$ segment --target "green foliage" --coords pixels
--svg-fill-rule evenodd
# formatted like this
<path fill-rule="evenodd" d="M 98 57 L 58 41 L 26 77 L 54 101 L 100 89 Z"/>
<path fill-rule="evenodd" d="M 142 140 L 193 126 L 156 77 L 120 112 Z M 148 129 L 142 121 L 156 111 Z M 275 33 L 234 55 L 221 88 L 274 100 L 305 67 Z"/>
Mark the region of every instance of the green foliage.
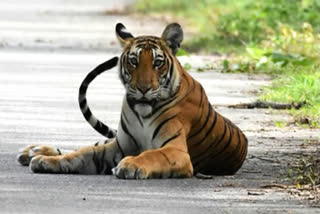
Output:
<path fill-rule="evenodd" d="M 189 52 L 182 48 L 178 49 L 178 50 L 176 54 L 176 56 L 190 56 Z"/>
<path fill-rule="evenodd" d="M 173 1 L 167 0 L 152 1 L 146 0 L 140 0 L 137 5 L 137 9 L 141 12 L 149 13 L 153 11 L 157 12 L 166 13 L 171 12 L 174 16 L 183 18 L 189 23 L 199 32 L 187 46 L 192 50 L 197 50 L 200 48 L 212 53 L 219 52 L 227 52 L 231 53 L 241 51 L 241 45 L 246 44 L 256 44 L 268 38 L 269 35 L 278 35 L 277 26 L 284 24 L 289 26 L 295 30 L 302 31 L 302 23 L 309 23 L 318 30 L 320 23 L 320 4 L 318 0 L 269 0 L 265 1 L 247 0 L 227 0 L 223 1 L 219 0 L 199 0 L 195 1 L 187 0 L 177 0 Z"/>
<path fill-rule="evenodd" d="M 269 0 L 267 1 L 247 1 L 241 8 L 236 8 L 232 13 L 221 16 L 217 24 L 219 32 L 225 35 L 234 37 L 247 43 L 255 43 L 266 39 L 270 32 L 277 33 L 274 28 L 281 23 L 286 24 L 292 27 L 296 30 L 301 30 L 302 23 L 306 22 L 311 23 L 312 26 L 318 26 L 320 18 L 319 10 L 320 8 L 319 1 L 305 0 L 307 1 L 299 0 Z"/>

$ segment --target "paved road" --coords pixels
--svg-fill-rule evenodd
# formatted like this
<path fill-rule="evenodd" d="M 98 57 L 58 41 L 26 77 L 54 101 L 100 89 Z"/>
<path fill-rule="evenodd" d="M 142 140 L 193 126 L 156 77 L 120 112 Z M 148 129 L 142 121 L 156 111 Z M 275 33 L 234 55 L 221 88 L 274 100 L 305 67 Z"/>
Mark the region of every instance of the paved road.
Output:
<path fill-rule="evenodd" d="M 298 152 L 313 152 L 315 147 L 301 146 L 304 140 L 317 141 L 316 130 L 303 130 L 296 128 L 292 131 L 277 129 L 273 126 L 273 119 L 287 120 L 287 116 L 281 114 L 271 115 L 268 110 L 237 110 L 226 108 L 227 104 L 245 102 L 254 98 L 254 94 L 248 95 L 249 91 L 254 91 L 268 82 L 262 77 L 233 74 L 222 74 L 211 71 L 204 73 L 190 72 L 193 76 L 201 82 L 206 90 L 212 103 L 218 104 L 217 110 L 231 119 L 243 129 L 250 141 L 248 158 L 241 171 L 234 176 L 220 176 L 210 180 L 186 179 L 131 181 L 119 180 L 112 176 L 57 175 L 33 174 L 27 168 L 17 164 L 14 159 L 18 149 L 31 143 L 51 144 L 74 149 L 93 143 L 102 138 L 84 120 L 78 108 L 77 99 L 78 86 L 89 70 L 110 57 L 119 54 L 121 50 L 115 39 L 113 30 L 116 22 L 122 20 L 134 34 L 148 33 L 160 34 L 165 23 L 153 22 L 130 17 L 109 15 L 105 11 L 114 11 L 126 5 L 128 1 L 89 1 L 68 1 L 67 5 L 62 1 L 30 0 L 26 2 L 8 0 L 0 2 L 0 184 L 0 213 L 75 213 L 210 213 L 319 213 L 319 209 L 313 209 L 292 198 L 285 192 L 261 189 L 260 185 L 279 180 L 280 174 L 285 172 L 288 157 Z M 114 69 L 102 75 L 91 86 L 88 93 L 88 99 L 95 115 L 113 127 L 117 127 L 121 98 L 124 91 L 117 77 L 117 71 Z M 188 61 L 195 67 L 217 59 L 213 57 L 181 58 L 182 63 Z"/>

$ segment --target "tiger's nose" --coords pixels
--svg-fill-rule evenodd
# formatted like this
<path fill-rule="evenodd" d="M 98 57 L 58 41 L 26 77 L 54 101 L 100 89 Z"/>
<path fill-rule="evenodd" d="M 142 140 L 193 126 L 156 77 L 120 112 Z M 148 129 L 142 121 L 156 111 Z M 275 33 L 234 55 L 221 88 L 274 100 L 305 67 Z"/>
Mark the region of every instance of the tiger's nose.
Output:
<path fill-rule="evenodd" d="M 137 88 L 142 94 L 146 94 L 149 90 L 151 90 L 152 87 L 150 86 L 137 86 Z"/>

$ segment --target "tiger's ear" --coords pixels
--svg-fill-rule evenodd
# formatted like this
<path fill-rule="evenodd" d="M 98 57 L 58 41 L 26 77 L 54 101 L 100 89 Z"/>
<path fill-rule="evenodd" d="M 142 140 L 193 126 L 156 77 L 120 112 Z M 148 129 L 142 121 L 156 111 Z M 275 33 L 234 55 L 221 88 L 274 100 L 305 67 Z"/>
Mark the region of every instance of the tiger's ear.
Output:
<path fill-rule="evenodd" d="M 116 26 L 116 35 L 122 46 L 123 46 L 128 43 L 131 38 L 134 38 L 132 34 L 129 32 L 127 30 L 123 24 L 122 23 L 118 23 Z"/>
<path fill-rule="evenodd" d="M 170 48 L 171 50 L 173 55 L 175 55 L 183 39 L 183 33 L 182 29 L 180 25 L 176 23 L 172 23 L 167 26 L 162 34 L 161 38 L 165 41 Z"/>

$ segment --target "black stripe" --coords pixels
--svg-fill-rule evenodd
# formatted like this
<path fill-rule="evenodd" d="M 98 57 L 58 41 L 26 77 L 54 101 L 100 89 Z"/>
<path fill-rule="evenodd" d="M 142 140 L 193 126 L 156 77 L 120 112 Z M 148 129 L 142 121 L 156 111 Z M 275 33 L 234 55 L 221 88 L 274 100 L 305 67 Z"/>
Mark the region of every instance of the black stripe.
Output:
<path fill-rule="evenodd" d="M 212 131 L 214 129 L 217 119 L 217 114 L 218 113 L 214 112 L 215 116 L 214 115 L 214 119 L 210 127 L 207 131 L 205 135 L 200 141 L 193 145 L 198 145 L 202 143 L 208 136 Z"/>
<path fill-rule="evenodd" d="M 130 125 L 130 123 L 124 111 L 123 110 L 122 114 L 126 122 Z"/>
<path fill-rule="evenodd" d="M 239 169 L 243 163 L 245 159 L 247 152 L 247 148 L 246 147 L 242 147 L 242 150 L 241 155 L 238 156 L 242 158 L 241 162 L 240 160 L 235 166 L 234 164 L 234 169 Z"/>
<path fill-rule="evenodd" d="M 155 139 L 155 138 L 163 125 L 165 124 L 170 120 L 176 117 L 176 115 L 174 115 L 164 120 L 158 125 L 153 134 L 152 139 L 152 140 Z"/>
<path fill-rule="evenodd" d="M 80 102 L 80 108 L 83 109 L 87 106 L 87 101 L 85 98 L 84 100 Z"/>
<path fill-rule="evenodd" d="M 59 155 L 62 155 L 61 151 L 58 147 L 57 149 Z"/>
<path fill-rule="evenodd" d="M 189 90 L 185 95 L 180 98 L 179 102 L 185 98 L 185 97 L 189 96 L 189 95 L 195 88 L 195 81 L 191 76 L 192 83 L 189 83 L 187 79 L 189 78 L 187 78 L 185 73 L 183 73 L 184 78 L 187 80 L 187 84 L 188 84 L 187 88 L 189 88 Z M 192 84 L 192 87 L 190 87 L 190 84 Z"/>
<path fill-rule="evenodd" d="M 139 115 L 134 109 L 135 102 L 131 102 L 133 101 L 127 96 L 126 97 L 128 105 L 131 110 L 135 115 L 139 122 L 142 128 L 144 126 L 143 122 L 142 122 L 140 117 L 139 116 Z"/>
<path fill-rule="evenodd" d="M 134 47 L 138 48 L 142 48 L 146 45 L 144 44 L 139 44 Z"/>
<path fill-rule="evenodd" d="M 114 138 L 116 136 L 117 130 L 112 130 L 108 131 L 107 139 L 108 138 Z M 102 126 L 105 127 L 109 129 L 107 126 Z M 114 134 L 114 132 L 115 132 L 115 133 Z"/>
<path fill-rule="evenodd" d="M 211 156 L 211 153 L 209 152 L 213 146 L 220 144 L 223 140 L 226 134 L 227 128 L 227 123 L 225 122 L 224 126 L 224 130 L 222 135 L 218 141 L 214 142 L 213 141 L 207 149 L 205 149 L 207 152 L 205 157 L 203 153 L 202 153 L 197 156 L 196 156 L 192 158 L 195 165 L 198 165 L 198 163 L 207 158 Z M 201 158 L 203 158 L 197 161 L 195 160 L 201 157 Z"/>
<path fill-rule="evenodd" d="M 142 42 L 146 43 L 147 42 L 151 42 L 155 44 L 157 43 L 155 42 L 159 39 L 156 37 L 150 36 L 146 37 L 142 36 L 144 37 L 136 38 L 136 42 L 138 43 L 142 43 Z M 137 44 L 140 45 L 145 45 L 143 44 Z"/>
<path fill-rule="evenodd" d="M 169 54 L 168 61 L 170 62 L 170 66 L 169 70 L 170 69 L 169 73 L 170 77 L 168 79 L 166 83 L 167 88 L 168 87 L 172 86 L 173 83 L 175 79 L 173 74 L 174 70 L 174 62 L 171 56 Z"/>
<path fill-rule="evenodd" d="M 116 162 L 114 158 L 115 158 L 115 157 L 112 159 L 113 163 L 114 166 L 112 167 L 116 167 L 118 163 Z"/>
<path fill-rule="evenodd" d="M 229 124 L 230 134 L 229 138 L 227 142 L 223 148 L 222 150 L 217 153 L 215 158 L 224 152 L 225 152 L 225 151 L 229 146 L 232 140 L 233 136 L 233 128 L 234 128 L 231 124 L 227 123 Z"/>
<path fill-rule="evenodd" d="M 237 164 L 236 165 L 232 165 L 226 169 L 224 169 L 223 173 L 226 174 L 233 174 L 238 168 L 240 163 L 242 166 L 243 160 L 242 162 L 237 160 Z M 236 148 L 233 152 L 229 153 L 229 155 L 225 156 L 223 156 L 223 159 L 226 160 L 231 159 L 229 158 L 235 155 L 233 154 L 239 150 L 240 142 L 241 144 L 239 129 L 238 129 L 235 127 L 233 127 L 237 129 L 238 143 L 238 144 Z M 220 154 L 222 154 L 221 152 Z"/>
<path fill-rule="evenodd" d="M 125 153 L 123 151 L 121 147 L 117 136 L 116 137 L 116 142 L 120 152 L 122 156 L 122 158 L 125 157 Z"/>
<path fill-rule="evenodd" d="M 195 133 L 190 136 L 188 136 L 187 141 L 189 140 L 200 133 L 201 133 L 204 128 L 207 124 L 212 113 L 213 108 L 212 107 L 210 103 L 208 103 L 208 109 L 209 107 L 207 114 L 206 119 L 205 121 L 199 129 Z"/>
<path fill-rule="evenodd" d="M 102 156 L 100 160 L 101 161 L 102 169 L 105 168 L 103 172 L 101 173 L 104 174 L 112 174 L 111 168 L 112 167 L 108 166 L 107 161 L 104 160 L 105 156 L 106 149 L 104 145 L 103 147 Z M 106 167 L 104 167 L 104 164 L 106 164 Z"/>
<path fill-rule="evenodd" d="M 224 148 L 228 147 L 231 142 L 232 138 L 232 135 L 233 133 L 231 125 L 228 120 L 224 120 L 227 122 L 224 124 L 228 125 L 229 131 L 229 138 Z M 221 154 L 222 151 L 221 151 L 218 153 L 210 154 L 209 158 L 208 156 L 206 160 L 202 161 L 201 161 L 197 164 L 206 163 L 203 161 L 207 161 L 206 162 L 212 159 L 213 158 L 215 158 L 216 159 L 219 154 Z M 205 165 L 201 165 L 203 166 L 199 168 L 199 171 L 201 171 L 206 164 L 203 164 Z"/>
<path fill-rule="evenodd" d="M 155 44 L 149 43 L 150 47 L 153 49 L 158 50 L 160 48 Z"/>
<path fill-rule="evenodd" d="M 131 56 L 137 57 L 137 54 L 134 52 L 132 52 L 128 55 Z"/>
<path fill-rule="evenodd" d="M 79 89 L 79 93 L 82 97 L 86 92 L 88 87 L 84 85 L 86 83 L 84 82 L 83 82 L 80 87 Z"/>
<path fill-rule="evenodd" d="M 156 108 L 155 107 L 152 113 L 154 115 L 158 110 L 172 102 L 172 101 L 176 99 L 176 96 L 175 96 L 173 97 L 172 97 L 164 102 L 160 103 L 159 104 Z"/>
<path fill-rule="evenodd" d="M 182 129 L 178 130 L 178 132 L 174 135 L 165 141 L 161 144 L 160 148 L 164 147 L 166 144 L 180 136 L 181 132 L 180 133 L 181 130 Z"/>
<path fill-rule="evenodd" d="M 137 118 L 142 128 L 143 126 L 144 128 L 144 125 L 140 117 L 139 116 L 139 115 L 136 111 L 132 109 L 132 110 Z"/>
<path fill-rule="evenodd" d="M 84 116 L 87 121 L 89 121 L 92 115 L 91 111 L 89 109 L 84 113 L 83 114 Z"/>
<path fill-rule="evenodd" d="M 165 58 L 166 60 L 167 65 L 168 63 L 168 70 L 169 70 L 166 75 L 167 75 L 166 79 L 165 86 L 168 86 L 171 80 L 173 72 L 173 65 L 170 61 L 169 58 Z"/>
<path fill-rule="evenodd" d="M 104 135 L 107 134 L 109 135 L 107 137 L 110 138 L 109 136 L 110 136 L 110 133 L 107 132 L 109 132 L 109 128 L 110 127 L 106 126 L 99 121 L 97 121 L 96 126 L 95 124 L 94 129 L 98 131 L 100 133 Z M 113 135 L 113 133 L 111 137 L 115 137 Z"/>
<path fill-rule="evenodd" d="M 134 137 L 129 131 L 125 123 L 124 122 L 122 116 L 120 120 L 121 126 L 122 128 L 125 133 L 129 136 L 130 136 L 130 137 L 133 141 L 135 143 L 136 147 L 140 149 L 140 148 L 135 138 Z"/>
<path fill-rule="evenodd" d="M 160 150 L 159 149 L 159 153 L 162 154 L 162 155 L 166 160 L 169 164 L 170 166 L 171 164 L 171 163 L 168 157 L 165 153 Z"/>
<path fill-rule="evenodd" d="M 171 56 L 169 56 L 169 59 L 172 60 L 168 62 L 170 62 L 170 72 L 169 79 L 172 79 L 173 75 L 174 65 L 173 60 Z"/>
<path fill-rule="evenodd" d="M 199 107 L 201 107 L 203 98 L 203 88 L 199 83 L 200 89 L 200 98 Z"/>
<path fill-rule="evenodd" d="M 124 69 L 126 68 L 124 68 L 125 62 L 124 62 L 127 57 L 127 54 L 123 54 L 121 57 L 120 61 L 121 60 L 120 64 L 119 62 L 120 68 L 120 76 L 123 83 L 127 83 L 126 82 L 124 75 L 124 71 L 125 73 Z"/>
<path fill-rule="evenodd" d="M 95 147 L 92 147 L 93 152 L 92 159 L 93 162 L 96 168 L 96 174 L 99 174 L 100 170 L 100 163 L 99 163 L 95 149 Z"/>
<path fill-rule="evenodd" d="M 201 110 L 200 109 L 200 114 L 198 115 L 200 115 L 198 119 L 193 123 L 194 125 L 193 126 L 197 127 L 197 124 L 200 122 L 203 115 L 204 108 L 201 108 L 203 100 L 202 97 L 203 89 L 201 85 L 199 83 L 200 88 L 200 92 L 201 96 L 199 107 Z"/>
<path fill-rule="evenodd" d="M 230 157 L 234 156 L 234 153 L 238 151 L 241 143 L 240 134 L 239 129 L 236 128 L 237 132 L 238 139 L 238 143 L 237 146 L 234 151 L 229 154 L 229 155 L 224 158 L 228 159 Z"/>

